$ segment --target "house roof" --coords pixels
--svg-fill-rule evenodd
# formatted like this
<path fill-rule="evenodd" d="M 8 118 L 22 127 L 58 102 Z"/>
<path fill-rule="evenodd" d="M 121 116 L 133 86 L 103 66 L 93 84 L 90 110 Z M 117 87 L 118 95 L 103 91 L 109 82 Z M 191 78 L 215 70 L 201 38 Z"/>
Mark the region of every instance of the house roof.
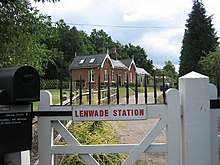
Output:
<path fill-rule="evenodd" d="M 114 68 L 124 69 L 128 69 L 128 67 L 119 60 L 117 60 L 111 59 L 113 64 Z"/>
<path fill-rule="evenodd" d="M 136 70 L 136 66 L 135 63 L 133 59 L 121 59 L 123 60 L 119 60 L 124 64 L 126 65 L 124 66 L 127 66 L 130 71 L 132 65 L 133 63 Z"/>
<path fill-rule="evenodd" d="M 99 54 L 83 56 L 76 56 L 73 60 L 69 67 L 69 69 L 75 69 L 90 68 L 103 67 L 104 61 L 107 59 L 109 59 L 111 63 L 112 64 L 111 60 L 108 54 L 104 53 L 105 54 Z"/>
<path fill-rule="evenodd" d="M 136 73 L 139 75 L 147 75 L 145 74 L 149 75 L 148 71 L 147 73 L 143 68 L 136 67 Z"/>

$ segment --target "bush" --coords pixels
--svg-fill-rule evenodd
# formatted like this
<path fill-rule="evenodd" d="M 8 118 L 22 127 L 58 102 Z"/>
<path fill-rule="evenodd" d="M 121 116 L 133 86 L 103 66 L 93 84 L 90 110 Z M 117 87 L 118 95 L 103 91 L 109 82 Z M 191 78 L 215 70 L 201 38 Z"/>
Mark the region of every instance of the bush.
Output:
<path fill-rule="evenodd" d="M 116 132 L 112 131 L 112 127 L 110 123 L 108 122 L 99 121 L 95 121 L 93 122 L 74 122 L 70 128 L 69 130 L 77 139 L 81 144 L 88 144 L 86 145 L 93 144 L 115 144 L 119 142 L 116 140 L 114 135 L 115 133 Z M 121 154 L 93 154 L 94 158 L 102 165 L 109 164 L 121 164 L 125 158 L 125 155 Z M 77 155 L 67 155 L 65 159 L 65 165 L 80 164 L 82 165 L 87 164 Z"/>

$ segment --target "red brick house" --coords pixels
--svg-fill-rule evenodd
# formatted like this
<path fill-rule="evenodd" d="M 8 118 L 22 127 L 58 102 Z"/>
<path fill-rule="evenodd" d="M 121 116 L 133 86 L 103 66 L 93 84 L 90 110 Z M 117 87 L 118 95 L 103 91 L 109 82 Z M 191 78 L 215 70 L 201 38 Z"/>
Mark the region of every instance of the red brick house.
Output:
<path fill-rule="evenodd" d="M 84 87 L 88 87 L 88 83 L 89 81 L 96 86 L 97 86 L 99 76 L 100 74 L 100 82 L 103 83 L 108 82 L 108 78 L 109 76 L 110 83 L 113 84 L 117 82 L 117 77 L 118 75 L 119 84 L 121 85 L 125 84 L 127 80 L 126 78 L 128 74 L 128 78 L 130 84 L 135 82 L 136 71 L 136 67 L 134 62 L 132 59 L 120 60 L 122 61 L 111 59 L 108 53 L 106 54 L 98 54 L 86 56 L 76 56 L 73 60 L 69 67 L 72 77 L 73 82 L 76 86 L 80 79 L 80 75 L 82 80 Z"/>
<path fill-rule="evenodd" d="M 136 67 L 135 63 L 133 59 L 125 59 L 121 60 L 122 64 L 123 62 L 124 64 L 128 69 L 128 73 L 127 71 L 128 77 L 129 84 L 130 83 L 135 83 L 136 77 Z"/>

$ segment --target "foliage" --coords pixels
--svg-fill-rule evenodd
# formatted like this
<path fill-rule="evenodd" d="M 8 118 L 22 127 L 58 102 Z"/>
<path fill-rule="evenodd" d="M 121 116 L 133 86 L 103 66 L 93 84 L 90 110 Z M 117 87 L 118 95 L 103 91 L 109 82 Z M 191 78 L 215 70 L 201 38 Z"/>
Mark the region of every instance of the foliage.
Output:
<path fill-rule="evenodd" d="M 204 70 L 199 63 L 199 61 L 201 57 L 205 57 L 207 53 L 215 51 L 215 50 L 218 45 L 218 38 L 212 23 L 212 16 L 208 16 L 206 15 L 206 11 L 202 3 L 197 0 L 198 1 L 194 1 L 194 2 L 191 13 L 189 14 L 189 18 L 187 21 L 186 27 L 184 35 L 182 42 L 182 47 L 180 59 L 180 67 L 179 72 L 180 76 L 181 76 L 191 71 L 196 71 L 202 73 L 204 72 Z"/>
<path fill-rule="evenodd" d="M 113 42 L 111 38 L 107 33 L 102 30 L 97 31 L 96 29 L 93 29 L 89 37 L 89 39 L 93 48 L 94 49 L 96 53 L 102 53 L 107 52 L 107 49 L 112 49 L 113 47 Z"/>
<path fill-rule="evenodd" d="M 206 71 L 206 76 L 207 74 L 210 78 L 211 82 L 217 82 L 218 79 L 216 78 L 220 78 L 219 76 L 220 76 L 220 48 L 217 48 L 215 52 L 213 52 L 209 53 L 206 57 L 202 57 L 200 61 L 200 63 Z"/>
<path fill-rule="evenodd" d="M 120 58 L 122 59 L 131 58 L 131 59 L 134 58 L 135 63 L 137 67 L 143 68 L 150 73 L 152 73 L 153 69 L 153 61 L 151 60 L 147 60 L 147 54 L 144 49 L 139 46 L 135 46 L 130 43 L 123 46 Z"/>
<path fill-rule="evenodd" d="M 75 26 L 71 27 L 66 24 L 63 19 L 53 24 L 50 17 L 51 16 L 41 15 L 37 9 L 32 7 L 28 0 L 21 0 L 14 2 L 10 1 L 6 4 L 0 3 L 0 31 L 1 29 L 0 38 L 0 67 L 4 67 L 20 65 L 30 65 L 36 68 L 45 79 L 57 79 L 68 80 L 70 79 L 69 66 L 73 59 L 77 55 L 89 55 L 97 53 L 105 53 L 109 49 L 110 55 L 113 48 L 117 50 L 117 58 L 120 59 L 130 58 L 134 57 L 134 60 L 137 66 L 143 68 L 149 73 L 153 73 L 153 61 L 148 59 L 147 58 L 147 54 L 142 47 L 133 45 L 131 43 L 124 45 L 117 41 L 113 41 L 111 37 L 105 31 L 93 29 L 90 35 L 88 35 L 83 31 L 78 30 Z M 56 0 L 35 0 L 39 2 L 56 2 Z"/>
<path fill-rule="evenodd" d="M 114 132 L 110 123 L 106 122 L 95 121 L 93 122 L 74 122 L 69 130 L 77 139 L 81 144 L 85 144 L 89 145 L 94 144 L 116 144 L 117 142 L 115 139 Z M 94 157 L 99 163 L 103 165 L 107 163 L 112 165 L 115 164 L 114 161 L 121 162 L 126 157 L 122 154 L 95 154 Z M 77 164 L 87 164 L 77 155 L 68 155 L 65 160 L 65 164 L 68 165 Z"/>
<path fill-rule="evenodd" d="M 42 42 L 47 36 L 51 36 L 50 26 L 51 18 L 40 14 L 35 8 L 31 7 L 29 1 L 25 0 L 19 0 L 21 1 L 9 2 L 6 4 L 0 6 L 0 32 L 1 30 L 0 37 L 0 67 L 4 67 L 22 65 L 29 65 L 35 67 L 42 75 L 48 62 L 53 60 L 53 52 L 47 49 L 46 45 L 42 44 Z"/>
<path fill-rule="evenodd" d="M 169 61 L 165 61 L 165 66 L 163 68 L 163 74 L 168 77 L 173 78 L 171 79 L 177 80 L 178 76 L 177 72 L 175 71 L 175 67 L 172 63 L 172 62 L 168 60 Z"/>

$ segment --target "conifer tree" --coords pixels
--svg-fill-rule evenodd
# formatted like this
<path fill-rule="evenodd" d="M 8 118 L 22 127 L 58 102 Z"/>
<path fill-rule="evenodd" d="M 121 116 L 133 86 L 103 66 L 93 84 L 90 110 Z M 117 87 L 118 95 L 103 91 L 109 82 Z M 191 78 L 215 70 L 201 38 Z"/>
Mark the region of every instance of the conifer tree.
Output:
<path fill-rule="evenodd" d="M 197 0 L 195 0 L 192 9 L 191 14 L 190 12 L 189 17 L 187 20 L 186 27 L 184 35 L 182 42 L 180 61 L 179 75 L 181 76 L 191 71 L 195 71 L 200 73 L 204 73 L 204 71 L 202 67 L 199 63 L 200 58 L 205 56 L 209 53 L 215 51 L 215 50 L 219 43 L 218 42 L 218 38 L 212 23 L 212 16 L 208 16 L 206 15 L 206 11 L 203 4 Z"/>

